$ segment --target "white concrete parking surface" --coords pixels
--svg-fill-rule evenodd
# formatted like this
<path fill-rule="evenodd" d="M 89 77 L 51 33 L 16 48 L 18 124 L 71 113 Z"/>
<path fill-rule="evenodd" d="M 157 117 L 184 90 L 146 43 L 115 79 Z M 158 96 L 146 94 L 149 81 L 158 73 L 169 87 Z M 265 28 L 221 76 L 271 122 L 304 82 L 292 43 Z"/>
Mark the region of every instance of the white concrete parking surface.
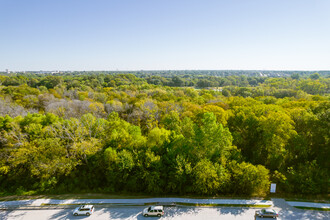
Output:
<path fill-rule="evenodd" d="M 141 220 L 158 219 L 167 220 L 171 219 L 186 220 L 195 220 L 200 219 L 204 220 L 221 219 L 226 220 L 241 219 L 245 220 L 254 219 L 254 215 L 256 208 L 242 208 L 220 207 L 209 207 L 205 208 L 199 207 L 165 207 L 165 214 L 162 218 L 154 217 L 143 217 L 142 214 L 143 206 L 133 206 L 123 207 L 125 206 L 106 208 L 98 208 L 96 205 L 94 214 L 88 217 L 86 216 L 73 216 L 72 212 L 74 208 L 70 209 L 42 210 L 14 210 L 0 211 L 0 220 L 23 220 L 27 219 L 40 220 L 50 219 L 73 220 L 81 219 L 90 220 L 96 219 L 101 220 L 111 220 L 109 219 L 119 220 L 128 219 L 126 220 L 135 219 Z M 272 207 L 278 211 L 280 216 L 278 219 L 299 220 L 312 220 L 322 219 L 326 220 L 330 219 L 330 214 L 326 211 L 320 211 L 304 210 L 292 208 L 288 209 L 284 207 L 281 208 L 277 207 Z"/>

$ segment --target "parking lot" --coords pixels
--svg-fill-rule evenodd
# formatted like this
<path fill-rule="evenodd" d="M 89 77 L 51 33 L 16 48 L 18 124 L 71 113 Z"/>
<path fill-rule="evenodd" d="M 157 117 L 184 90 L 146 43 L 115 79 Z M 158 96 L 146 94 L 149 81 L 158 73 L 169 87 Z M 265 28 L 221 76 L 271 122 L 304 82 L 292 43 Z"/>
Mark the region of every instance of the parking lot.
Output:
<path fill-rule="evenodd" d="M 146 219 L 173 219 L 188 220 L 200 219 L 204 220 L 221 219 L 229 220 L 238 219 L 255 219 L 254 214 L 257 208 L 220 207 L 165 207 L 165 215 L 162 217 L 149 217 L 147 218 L 142 216 L 142 211 L 144 207 L 138 206 L 122 206 L 106 208 L 98 208 L 96 205 L 95 212 L 90 216 L 73 216 L 72 212 L 74 208 L 70 209 L 27 210 L 23 209 L 0 211 L 0 220 L 14 220 L 31 219 L 35 220 L 54 219 L 86 219 L 90 220 L 95 219 L 103 220 L 113 219 L 117 220 L 126 219 L 139 219 L 137 220 Z M 318 211 L 294 209 L 290 210 L 283 209 L 276 207 L 273 208 L 278 211 L 280 216 L 278 219 L 300 220 L 321 219 L 330 219 L 329 211 Z"/>

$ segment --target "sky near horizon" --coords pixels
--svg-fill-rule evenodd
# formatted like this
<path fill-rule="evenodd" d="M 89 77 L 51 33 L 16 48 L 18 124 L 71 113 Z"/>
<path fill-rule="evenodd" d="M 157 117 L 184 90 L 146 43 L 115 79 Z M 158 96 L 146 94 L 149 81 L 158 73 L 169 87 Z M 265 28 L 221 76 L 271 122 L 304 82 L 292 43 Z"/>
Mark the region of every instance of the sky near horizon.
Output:
<path fill-rule="evenodd" d="M 0 0 L 0 71 L 7 69 L 14 71 L 33 70 L 198 70 L 204 69 L 212 70 L 330 70 L 330 0 Z"/>

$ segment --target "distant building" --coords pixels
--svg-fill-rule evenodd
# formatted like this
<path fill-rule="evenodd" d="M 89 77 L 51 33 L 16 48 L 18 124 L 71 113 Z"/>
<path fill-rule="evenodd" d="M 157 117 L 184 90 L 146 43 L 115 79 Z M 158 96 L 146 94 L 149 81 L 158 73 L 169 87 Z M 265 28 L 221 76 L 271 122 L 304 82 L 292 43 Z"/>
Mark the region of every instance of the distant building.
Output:
<path fill-rule="evenodd" d="M 41 70 L 37 72 L 40 74 L 56 74 L 61 72 L 59 70 L 51 71 L 45 71 Z"/>

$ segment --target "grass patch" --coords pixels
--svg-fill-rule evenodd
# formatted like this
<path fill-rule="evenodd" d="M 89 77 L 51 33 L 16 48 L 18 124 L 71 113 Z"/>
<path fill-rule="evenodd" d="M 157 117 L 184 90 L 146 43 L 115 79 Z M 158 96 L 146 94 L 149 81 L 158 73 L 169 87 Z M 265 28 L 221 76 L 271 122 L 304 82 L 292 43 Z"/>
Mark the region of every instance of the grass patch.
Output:
<path fill-rule="evenodd" d="M 318 200 L 304 199 L 284 199 L 288 202 L 305 202 L 320 203 L 329 203 L 329 201 L 323 200 Z"/>
<path fill-rule="evenodd" d="M 273 194 L 270 194 L 270 197 L 273 198 L 282 198 L 286 200 L 286 201 L 290 201 L 307 202 L 326 203 L 330 203 L 330 194 L 299 194 L 281 193 L 277 193 Z"/>
<path fill-rule="evenodd" d="M 153 206 L 155 206 L 159 204 L 158 202 L 154 202 L 152 203 L 144 203 L 144 205 L 149 206 L 155 205 Z"/>
<path fill-rule="evenodd" d="M 90 193 L 81 193 L 59 194 L 39 194 L 35 191 L 30 191 L 19 194 L 0 193 L 0 201 L 28 200 L 33 199 L 56 199 L 60 200 L 71 199 L 135 199 L 154 198 L 156 197 L 161 198 L 165 198 L 172 197 L 179 198 L 202 199 L 244 199 L 248 200 L 253 199 L 263 200 L 266 197 L 247 196 L 229 195 L 219 195 L 210 197 L 210 196 L 186 195 L 182 196 L 182 195 L 169 194 L 163 195 L 148 195 L 141 193 L 119 193 L 115 194 L 94 192 Z"/>
<path fill-rule="evenodd" d="M 249 207 L 264 208 L 271 207 L 271 205 L 262 205 L 246 204 L 210 204 L 194 203 L 185 203 L 177 202 L 176 204 L 178 205 L 193 206 L 211 207 Z"/>
<path fill-rule="evenodd" d="M 20 195 L 12 195 L 4 193 L 0 193 L 0 201 L 10 201 L 21 200 L 44 199 L 55 199 L 59 200 L 74 199 L 135 199 L 156 198 L 154 197 L 161 198 L 167 198 L 171 197 L 178 198 L 201 199 L 243 199 L 248 200 L 252 199 L 263 200 L 267 199 L 264 197 L 255 197 L 231 195 L 225 196 L 214 196 L 214 197 L 186 195 L 187 196 L 174 195 L 170 194 L 166 195 L 150 195 L 142 194 L 134 193 L 136 194 L 128 193 L 113 194 L 107 193 L 89 193 L 67 194 L 48 194 L 30 195 L 35 192 L 31 192 Z"/>
<path fill-rule="evenodd" d="M 325 211 L 330 211 L 330 208 L 322 208 L 308 207 L 298 206 L 294 206 L 295 208 L 309 210 Z"/>
<path fill-rule="evenodd" d="M 56 204 L 42 203 L 41 206 L 64 206 L 68 205 L 69 206 L 73 205 L 77 206 L 86 205 L 84 204 L 78 204 L 80 203 L 74 204 Z"/>
<path fill-rule="evenodd" d="M 132 204 L 116 203 L 88 203 L 87 205 L 101 206 L 105 205 L 104 206 L 114 205 L 129 206 L 146 206 L 146 204 Z M 45 207 L 50 206 L 79 206 L 86 205 L 86 203 L 67 204 L 56 204 L 46 203 L 42 203 L 41 206 L 47 206 Z"/>
<path fill-rule="evenodd" d="M 272 206 L 270 205 L 264 205 L 244 204 L 216 204 L 192 203 L 188 203 L 176 202 L 175 205 L 193 206 L 196 207 L 248 207 L 263 208 L 267 208 Z M 112 203 L 96 203 L 98 204 L 93 203 L 89 203 L 87 204 L 94 205 L 104 205 L 104 206 L 108 205 L 112 205 L 131 206 L 146 206 L 161 205 L 161 203 L 160 203 L 156 202 L 158 203 L 152 203 L 136 204 L 132 204 Z M 87 203 L 65 204 L 58 204 L 42 203 L 41 206 L 79 206 L 84 205 Z"/>
<path fill-rule="evenodd" d="M 135 199 L 152 198 L 152 196 L 147 196 L 138 194 L 136 195 L 129 194 L 131 195 L 121 194 L 107 194 L 91 193 L 87 193 L 85 194 L 69 194 L 49 195 L 5 195 L 0 197 L 0 201 L 11 201 L 20 200 L 41 199 L 56 199 L 60 200 L 73 199 Z"/>

